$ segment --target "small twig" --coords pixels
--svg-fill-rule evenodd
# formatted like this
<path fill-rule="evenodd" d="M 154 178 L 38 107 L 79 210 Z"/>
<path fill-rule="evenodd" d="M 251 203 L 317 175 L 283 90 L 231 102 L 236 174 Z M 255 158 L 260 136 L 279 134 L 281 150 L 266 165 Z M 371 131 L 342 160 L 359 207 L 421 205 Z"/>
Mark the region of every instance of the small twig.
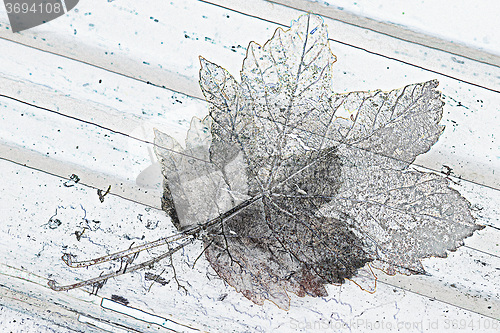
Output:
<path fill-rule="evenodd" d="M 97 193 L 99 197 L 100 202 L 103 203 L 104 201 L 104 197 L 109 193 L 111 189 L 111 185 L 109 185 L 105 193 L 103 194 L 101 189 L 97 189 Z"/>
<path fill-rule="evenodd" d="M 136 265 L 129 268 L 126 272 L 122 270 L 123 271 L 112 272 L 95 278 L 80 282 L 69 285 L 61 286 L 57 286 L 57 282 L 53 280 L 49 280 L 48 284 L 50 288 L 56 291 L 65 291 L 89 285 L 105 280 L 122 275 L 122 274 L 132 272 L 144 268 L 148 267 L 157 262 L 167 257 L 171 257 L 171 255 L 184 247 L 193 241 L 193 239 L 191 239 L 186 242 L 176 247 L 171 249 L 167 252 L 159 256 L 145 262 Z"/>
<path fill-rule="evenodd" d="M 165 271 L 167 269 L 163 269 L 161 273 L 154 278 L 153 281 L 148 289 L 148 291 L 149 293 L 151 289 L 155 282 L 159 282 L 158 281 L 161 276 Z"/>
<path fill-rule="evenodd" d="M 76 174 L 72 174 L 69 179 L 69 180 L 63 183 L 64 186 L 67 187 L 72 187 L 80 181 L 80 179 Z"/>
<path fill-rule="evenodd" d="M 74 233 L 78 241 L 80 241 L 82 236 L 84 233 L 86 229 L 87 228 L 82 228 L 84 229 L 80 232 L 81 231 L 75 231 Z"/>
<path fill-rule="evenodd" d="M 173 265 L 173 261 L 172 254 L 175 253 L 170 251 L 170 247 L 167 243 L 167 245 L 169 248 L 168 255 L 169 253 L 170 259 L 170 265 L 172 268 L 174 276 L 174 278 L 177 284 L 179 290 L 180 289 L 182 288 L 186 294 L 187 295 L 188 293 L 187 289 L 182 285 L 180 283 L 178 279 L 177 280 L 177 276 L 174 264 Z"/>
<path fill-rule="evenodd" d="M 159 239 L 155 241 L 124 250 L 104 256 L 97 258 L 88 260 L 80 261 L 73 261 L 73 256 L 67 253 L 62 256 L 62 260 L 69 266 L 73 268 L 77 268 L 86 267 L 110 261 L 120 259 L 127 256 L 146 250 L 156 247 L 164 245 L 172 242 L 182 240 L 191 236 L 191 234 L 187 233 L 182 233 Z"/>
<path fill-rule="evenodd" d="M 92 292 L 89 294 L 93 295 L 97 295 L 97 293 L 104 285 L 107 281 L 107 279 L 103 279 L 105 280 L 98 281 L 92 284 Z M 100 275 L 101 277 L 103 273 L 101 273 Z"/>
<path fill-rule="evenodd" d="M 117 270 L 120 271 L 122 270 L 123 263 L 125 260 L 125 266 L 123 269 L 123 273 L 125 273 L 129 264 L 133 263 L 133 261 L 137 258 L 140 253 L 141 252 L 135 252 L 137 253 L 133 253 L 133 255 L 128 255 L 121 258 L 120 263 L 120 268 Z M 131 249 L 134 243 L 133 241 L 132 243 L 129 247 L 129 251 Z"/>
<path fill-rule="evenodd" d="M 214 239 L 212 239 L 209 244 L 206 247 L 205 246 L 203 250 L 198 256 L 195 260 L 192 266 L 192 269 L 194 269 L 195 265 L 198 260 L 212 244 L 214 241 Z"/>
<path fill-rule="evenodd" d="M 221 232 L 224 239 L 225 245 L 225 250 L 227 253 L 230 259 L 231 265 L 232 265 L 234 261 L 231 254 L 229 250 L 229 245 L 227 240 L 226 235 L 224 231 L 224 224 L 222 220 L 221 222 Z"/>

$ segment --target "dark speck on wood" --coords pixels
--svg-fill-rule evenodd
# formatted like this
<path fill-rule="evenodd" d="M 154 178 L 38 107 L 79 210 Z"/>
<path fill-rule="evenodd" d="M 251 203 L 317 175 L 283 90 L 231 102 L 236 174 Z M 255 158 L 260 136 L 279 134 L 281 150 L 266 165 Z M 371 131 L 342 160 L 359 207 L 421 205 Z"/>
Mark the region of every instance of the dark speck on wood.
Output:
<path fill-rule="evenodd" d="M 152 273 L 146 272 L 145 275 L 145 279 L 151 281 L 153 281 L 160 284 L 164 286 L 165 285 L 169 283 L 167 280 L 159 275 L 154 274 Z"/>
<path fill-rule="evenodd" d="M 451 60 L 455 62 L 460 64 L 464 64 L 464 61 L 460 60 L 456 59 L 458 58 L 452 57 L 451 56 Z"/>
<path fill-rule="evenodd" d="M 115 301 L 116 302 L 120 303 L 124 305 L 128 305 L 130 302 L 125 298 L 121 296 L 117 295 L 112 294 L 114 295 L 111 296 L 111 300 Z"/>

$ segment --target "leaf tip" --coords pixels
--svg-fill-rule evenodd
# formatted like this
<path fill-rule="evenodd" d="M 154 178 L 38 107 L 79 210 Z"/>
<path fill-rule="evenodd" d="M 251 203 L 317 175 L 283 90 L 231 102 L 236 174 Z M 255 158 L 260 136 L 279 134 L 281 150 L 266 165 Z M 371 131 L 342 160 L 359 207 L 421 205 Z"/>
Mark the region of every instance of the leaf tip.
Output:
<path fill-rule="evenodd" d="M 425 81 L 425 85 L 432 89 L 434 89 L 438 87 L 439 83 L 440 82 L 436 79 L 432 79 L 434 80 L 430 80 L 426 82 Z"/>
<path fill-rule="evenodd" d="M 210 63 L 207 59 L 200 55 L 199 58 L 199 60 L 201 68 L 202 70 L 205 66 L 206 68 L 206 65 Z"/>
<path fill-rule="evenodd" d="M 160 132 L 155 126 L 153 129 L 155 140 L 162 134 L 161 130 Z"/>
<path fill-rule="evenodd" d="M 200 54 L 199 58 L 200 66 L 200 75 L 204 72 L 202 71 L 210 70 L 211 67 L 218 67 L 216 64 L 208 60 L 202 56 Z"/>

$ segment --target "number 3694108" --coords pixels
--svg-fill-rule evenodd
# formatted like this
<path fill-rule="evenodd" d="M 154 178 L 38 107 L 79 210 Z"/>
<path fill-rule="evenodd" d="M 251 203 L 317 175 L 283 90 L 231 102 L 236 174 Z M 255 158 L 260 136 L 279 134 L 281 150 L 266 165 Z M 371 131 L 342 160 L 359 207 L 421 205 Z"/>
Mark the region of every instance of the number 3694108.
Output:
<path fill-rule="evenodd" d="M 63 10 L 61 3 L 49 3 L 51 2 L 37 4 L 23 3 L 13 3 L 5 2 L 6 9 L 8 14 L 14 13 L 15 14 L 25 13 L 42 14 L 49 14 L 53 13 L 58 14 L 62 12 Z"/>

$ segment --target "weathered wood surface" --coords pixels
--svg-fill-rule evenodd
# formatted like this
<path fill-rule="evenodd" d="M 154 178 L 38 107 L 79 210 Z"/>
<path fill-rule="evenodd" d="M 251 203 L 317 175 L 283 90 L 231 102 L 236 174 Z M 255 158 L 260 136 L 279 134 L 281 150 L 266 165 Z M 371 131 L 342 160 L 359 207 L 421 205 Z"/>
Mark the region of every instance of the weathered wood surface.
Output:
<path fill-rule="evenodd" d="M 397 88 L 406 84 L 437 78 L 446 103 L 443 122 L 448 127 L 437 144 L 426 154 L 419 157 L 414 165 L 421 170 L 439 172 L 452 168 L 456 188 L 473 204 L 478 222 L 489 226 L 465 241 L 467 245 L 443 259 L 425 259 L 424 265 L 430 276 L 408 277 L 379 275 L 377 293 L 369 294 L 350 282 L 341 287 L 329 286 L 330 297 L 318 299 L 292 297 L 292 307 L 287 313 L 268 303 L 261 307 L 252 304 L 215 276 L 205 260 L 199 260 L 194 269 L 189 268 L 202 249 L 201 244 L 192 245 L 174 258 L 177 275 L 188 291 L 187 295 L 176 287 L 168 261 L 159 264 L 149 273 L 162 274 L 169 283 L 164 285 L 145 280 L 144 272 L 137 272 L 111 280 L 95 296 L 82 289 L 59 293 L 50 290 L 46 284 L 49 278 L 70 282 L 99 275 L 106 265 L 89 270 L 68 268 L 60 259 L 62 253 L 69 252 L 83 259 L 102 255 L 173 233 L 169 219 L 158 209 L 161 190 L 159 169 L 152 151 L 153 127 L 159 128 L 182 141 L 192 116 L 204 117 L 208 111 L 197 85 L 199 63 L 198 54 L 217 62 L 237 76 L 249 40 L 265 43 L 279 24 L 287 25 L 302 12 L 262 1 L 250 4 L 227 0 L 222 6 L 192 1 L 154 6 L 128 1 L 103 2 L 89 1 L 77 5 L 78 12 L 16 35 L 7 30 L 5 21 L 0 21 L 0 48 L 2 52 L 0 67 L 0 168 L 3 177 L 0 192 L 3 225 L 0 246 L 3 260 L 0 267 L 1 304 L 53 321 L 69 329 L 89 331 L 85 318 L 104 325 L 116 325 L 107 330 L 161 331 L 162 325 L 148 323 L 101 308 L 101 300 L 116 295 L 125 297 L 131 306 L 193 328 L 212 331 L 316 330 L 310 325 L 321 325 L 330 330 L 367 329 L 378 321 L 398 329 L 397 325 L 413 325 L 412 329 L 423 329 L 436 322 L 440 329 L 453 329 L 452 323 L 474 323 L 469 328 L 494 330 L 500 316 L 500 249 L 498 244 L 500 223 L 498 121 L 500 69 L 327 19 L 333 53 L 339 57 L 334 69 L 335 86 L 338 91 Z M 69 188 L 62 185 L 73 172 L 81 177 L 81 183 Z M 99 203 L 96 188 L 105 189 L 112 184 L 112 190 L 103 203 Z M 62 224 L 53 230 L 46 224 L 56 211 Z M 86 224 L 91 228 L 78 241 L 76 235 Z M 169 320 L 163 326 L 186 331 Z"/>
<path fill-rule="evenodd" d="M 396 2 L 389 0 L 361 1 L 339 0 L 270 0 L 270 2 L 306 11 L 310 11 L 341 22 L 371 30 L 403 40 L 428 47 L 437 49 L 496 66 L 500 65 L 500 38 L 496 32 L 498 28 L 498 22 L 496 14 L 500 9 L 500 4 L 494 0 L 484 0 L 480 2 L 445 0 L 437 2 L 430 0 L 422 0 L 418 2 Z"/>
<path fill-rule="evenodd" d="M 366 293 L 351 282 L 340 288 L 332 285 L 328 289 L 332 296 L 320 299 L 293 297 L 291 311 L 285 312 L 268 303 L 261 307 L 253 305 L 217 278 L 204 260 L 199 261 L 194 270 L 189 267 L 202 249 L 201 244 L 190 246 L 179 256 L 174 257 L 176 270 L 181 283 L 187 287 L 188 295 L 177 288 L 167 263 L 158 264 L 150 273 L 159 274 L 165 269 L 164 278 L 171 281 L 168 285 L 153 284 L 145 279 L 144 272 L 135 272 L 109 281 L 98 293 L 99 297 L 89 295 L 84 289 L 67 292 L 52 292 L 46 284 L 50 277 L 62 282 L 70 282 L 99 275 L 102 270 L 70 269 L 59 258 L 66 251 L 84 259 L 127 248 L 133 242 L 146 242 L 174 232 L 173 227 L 161 211 L 111 195 L 101 204 L 94 189 L 79 184 L 69 188 L 62 185 L 66 180 L 2 160 L 2 171 L 5 177 L 2 198 L 8 208 L 2 212 L 6 221 L 1 237 L 10 241 L 2 243 L 1 252 L 8 254 L 2 264 L 3 296 L 15 292 L 23 295 L 31 305 L 31 312 L 57 320 L 68 320 L 68 327 L 76 328 L 75 318 L 80 314 L 116 323 L 123 323 L 141 331 L 147 331 L 147 325 L 109 312 L 100 308 L 100 297 L 110 298 L 116 294 L 129 300 L 129 305 L 192 327 L 211 331 L 216 330 L 258 330 L 259 325 L 265 332 L 272 328 L 289 330 L 296 321 L 302 323 L 329 322 L 334 327 L 344 321 L 351 324 L 355 320 L 367 324 L 385 317 L 394 327 L 398 322 L 437 321 L 444 327 L 447 319 L 488 321 L 498 317 L 498 290 L 495 286 L 498 276 L 499 257 L 469 248 L 462 248 L 445 259 L 428 259 L 423 262 L 431 277 L 388 277 L 379 273 L 379 283 L 375 294 Z M 53 215 L 61 221 L 61 225 L 53 230 L 47 223 Z M 86 224 L 90 227 L 78 242 L 74 232 L 81 230 Z M 54 318 L 44 310 L 50 305 L 60 317 Z M 423 317 L 416 317 L 414 313 L 424 313 Z M 56 311 L 61 305 L 65 311 Z M 109 269 L 108 264 L 100 269 Z"/>

